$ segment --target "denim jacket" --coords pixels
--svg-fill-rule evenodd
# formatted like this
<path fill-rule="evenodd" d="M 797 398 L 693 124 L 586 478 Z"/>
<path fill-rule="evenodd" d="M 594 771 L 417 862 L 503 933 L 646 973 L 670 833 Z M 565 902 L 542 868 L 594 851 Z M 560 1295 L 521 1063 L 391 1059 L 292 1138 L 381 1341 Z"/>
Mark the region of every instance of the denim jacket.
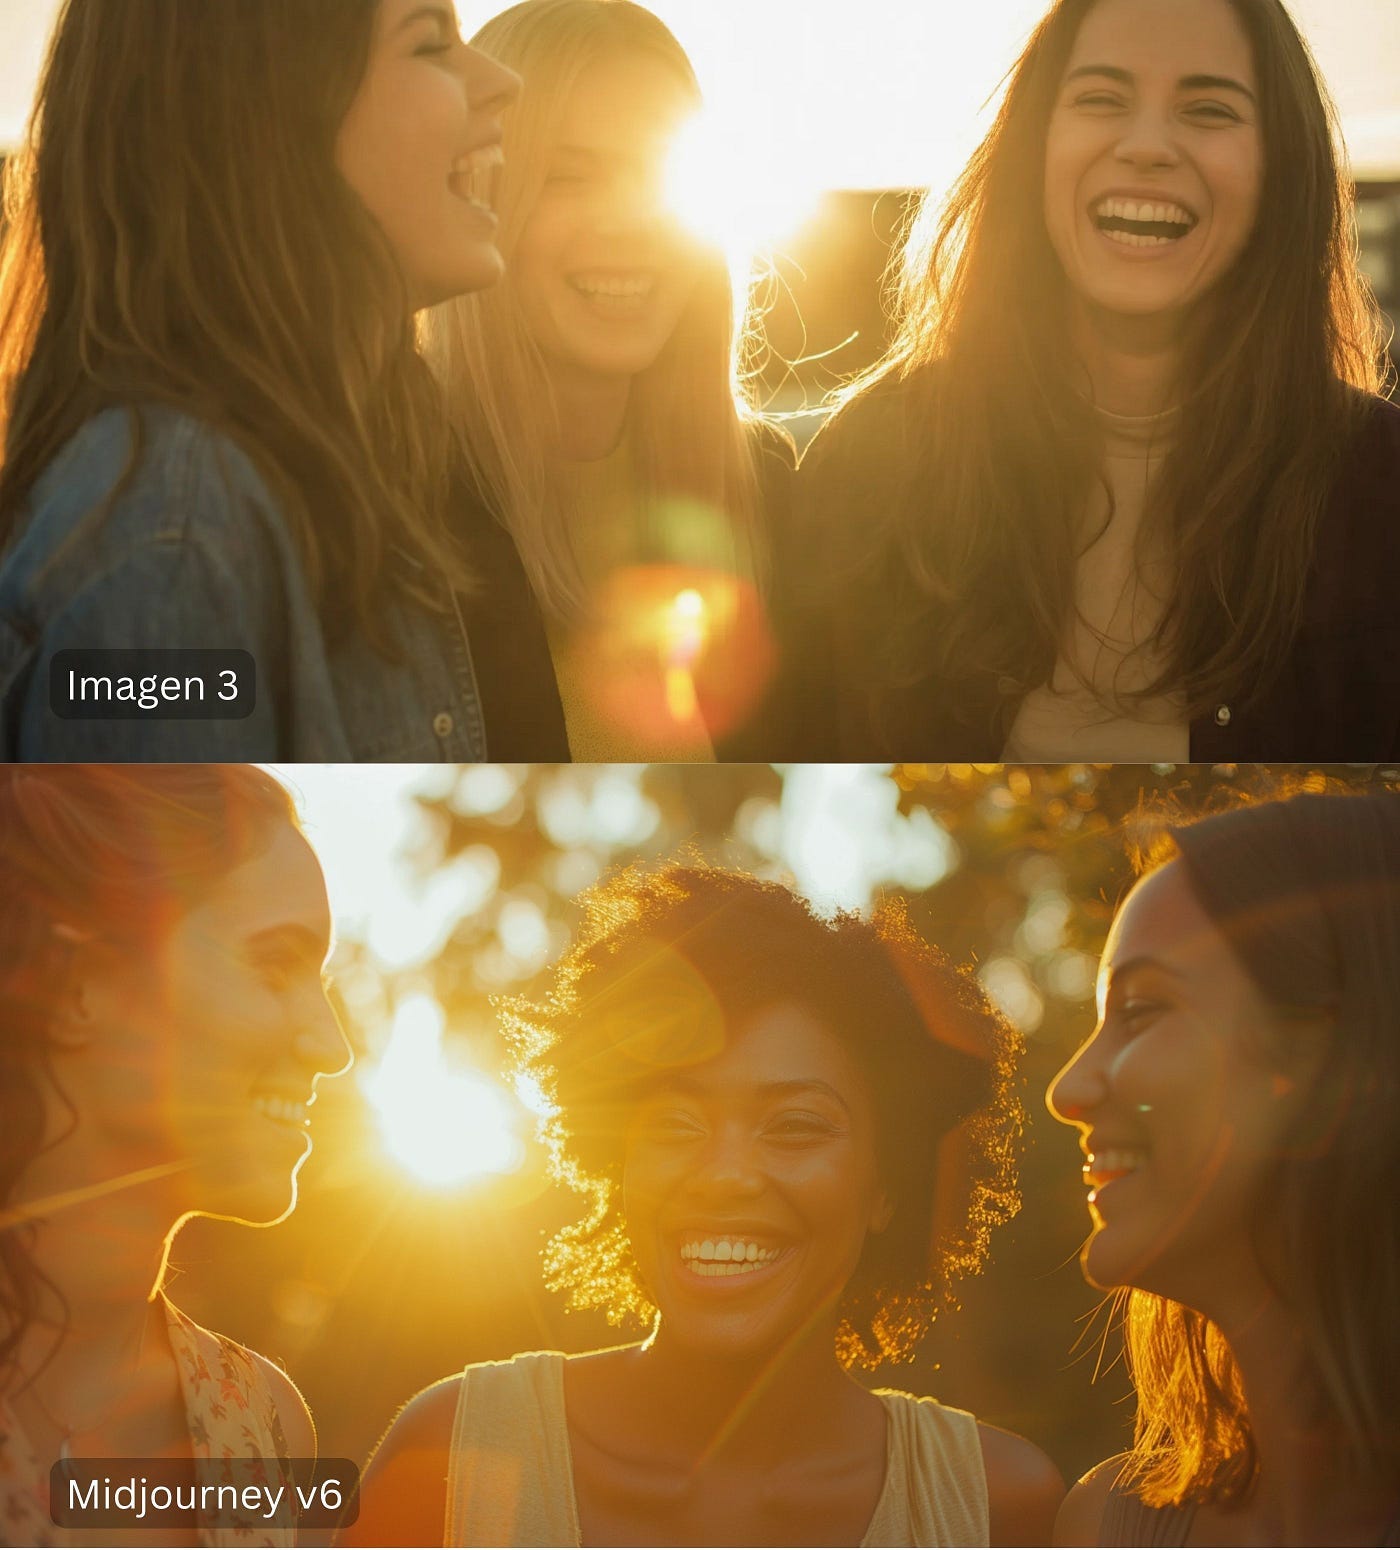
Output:
<path fill-rule="evenodd" d="M 331 645 L 324 636 L 296 551 L 273 496 L 248 457 L 228 438 L 173 408 L 142 408 L 143 449 L 137 464 L 105 511 L 96 515 L 131 464 L 133 410 L 112 408 L 86 423 L 37 480 L 21 531 L 0 560 L 0 755 L 9 760 L 190 760 L 367 761 L 480 760 L 488 757 L 482 706 L 461 607 L 445 588 L 441 615 L 385 593 L 385 620 L 398 647 L 398 660 L 386 662 L 357 631 Z M 256 704 L 243 720 L 66 720 L 49 706 L 49 658 L 63 648 L 243 648 L 256 662 Z"/>

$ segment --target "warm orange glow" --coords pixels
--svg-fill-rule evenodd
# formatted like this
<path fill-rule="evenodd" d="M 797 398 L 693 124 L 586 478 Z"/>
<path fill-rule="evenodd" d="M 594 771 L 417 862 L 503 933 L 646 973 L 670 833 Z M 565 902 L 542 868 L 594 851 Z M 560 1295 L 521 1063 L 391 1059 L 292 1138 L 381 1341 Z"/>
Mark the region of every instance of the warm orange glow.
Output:
<path fill-rule="evenodd" d="M 697 566 L 653 565 L 621 568 L 610 577 L 597 601 L 599 620 L 587 648 L 598 669 L 593 681 L 600 713 L 646 746 L 661 750 L 703 750 L 744 722 L 764 693 L 773 672 L 774 652 L 760 597 L 752 583 L 723 570 Z"/>
<path fill-rule="evenodd" d="M 374 1106 L 386 1149 L 422 1182 L 446 1187 L 481 1175 L 515 1173 L 526 1159 L 520 1132 L 523 1117 L 506 1089 L 483 1073 L 453 1067 L 442 1050 L 443 1016 L 435 1001 L 423 995 L 406 1000 L 397 1010 L 388 1046 L 379 1061 L 359 1078 L 362 1087 Z"/>

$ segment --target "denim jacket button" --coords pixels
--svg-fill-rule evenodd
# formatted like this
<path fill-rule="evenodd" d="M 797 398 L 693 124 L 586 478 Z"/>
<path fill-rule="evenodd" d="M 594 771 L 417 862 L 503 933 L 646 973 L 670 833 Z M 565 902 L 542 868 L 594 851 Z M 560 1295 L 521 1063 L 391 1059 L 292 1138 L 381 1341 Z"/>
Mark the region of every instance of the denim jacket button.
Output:
<path fill-rule="evenodd" d="M 446 712 L 440 712 L 433 719 L 433 731 L 438 738 L 445 739 L 452 734 L 454 726 L 453 716 Z"/>
<path fill-rule="evenodd" d="M 1230 724 L 1232 717 L 1231 707 L 1227 704 L 1221 704 L 1216 708 L 1214 718 L 1217 725 L 1224 727 Z"/>

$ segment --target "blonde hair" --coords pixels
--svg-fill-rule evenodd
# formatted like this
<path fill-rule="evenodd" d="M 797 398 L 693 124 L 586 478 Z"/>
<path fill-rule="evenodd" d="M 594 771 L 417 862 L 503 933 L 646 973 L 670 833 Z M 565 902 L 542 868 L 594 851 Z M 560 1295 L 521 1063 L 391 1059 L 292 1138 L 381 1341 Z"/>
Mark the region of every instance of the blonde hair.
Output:
<path fill-rule="evenodd" d="M 446 387 L 449 407 L 483 499 L 511 531 L 540 603 L 551 616 L 577 622 L 587 613 L 584 579 L 570 536 L 570 499 L 558 446 L 560 419 L 543 356 L 527 327 L 509 271 L 512 254 L 538 199 L 571 93 L 586 70 L 601 59 L 641 54 L 674 74 L 678 92 L 700 105 L 699 83 L 681 46 L 657 16 L 628 0 L 524 0 L 482 26 L 472 43 L 522 75 L 525 89 L 506 121 L 506 158 L 497 199 L 507 276 L 489 292 L 460 297 L 433 310 L 424 320 L 424 349 Z M 644 509 L 677 498 L 721 513 L 758 560 L 759 493 L 752 441 L 756 416 L 741 379 L 731 286 L 724 258 L 707 254 L 693 297 L 658 359 L 638 377 L 627 414 Z"/>

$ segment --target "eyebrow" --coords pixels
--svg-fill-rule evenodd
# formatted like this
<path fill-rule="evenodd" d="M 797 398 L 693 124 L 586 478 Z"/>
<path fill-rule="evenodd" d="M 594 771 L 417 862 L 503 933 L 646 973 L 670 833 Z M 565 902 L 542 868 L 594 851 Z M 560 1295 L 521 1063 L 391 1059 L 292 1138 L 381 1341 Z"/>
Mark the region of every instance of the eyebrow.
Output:
<path fill-rule="evenodd" d="M 396 34 L 423 20 L 435 20 L 444 25 L 456 27 L 456 16 L 451 7 L 439 4 L 419 5 L 401 20 L 395 29 Z"/>
<path fill-rule="evenodd" d="M 1110 989 L 1114 982 L 1135 972 L 1145 970 L 1156 970 L 1178 980 L 1185 980 L 1186 974 L 1159 958 L 1144 954 L 1141 954 L 1110 966 L 1108 980 Z"/>
<path fill-rule="evenodd" d="M 1238 93 L 1254 103 L 1255 99 L 1253 92 L 1242 83 L 1233 78 L 1208 74 L 1193 74 L 1181 78 L 1177 83 L 1178 89 L 1197 90 L 1206 89 L 1229 90 Z M 1133 73 L 1115 66 L 1095 64 L 1078 67 L 1067 74 L 1065 78 L 1066 83 L 1085 76 L 1105 77 L 1127 85 L 1134 84 Z"/>
<path fill-rule="evenodd" d="M 335 946 L 333 929 L 327 939 L 311 928 L 298 923 L 291 922 L 260 930 L 249 937 L 246 946 L 252 952 L 283 950 L 319 966 L 330 958 Z"/>

